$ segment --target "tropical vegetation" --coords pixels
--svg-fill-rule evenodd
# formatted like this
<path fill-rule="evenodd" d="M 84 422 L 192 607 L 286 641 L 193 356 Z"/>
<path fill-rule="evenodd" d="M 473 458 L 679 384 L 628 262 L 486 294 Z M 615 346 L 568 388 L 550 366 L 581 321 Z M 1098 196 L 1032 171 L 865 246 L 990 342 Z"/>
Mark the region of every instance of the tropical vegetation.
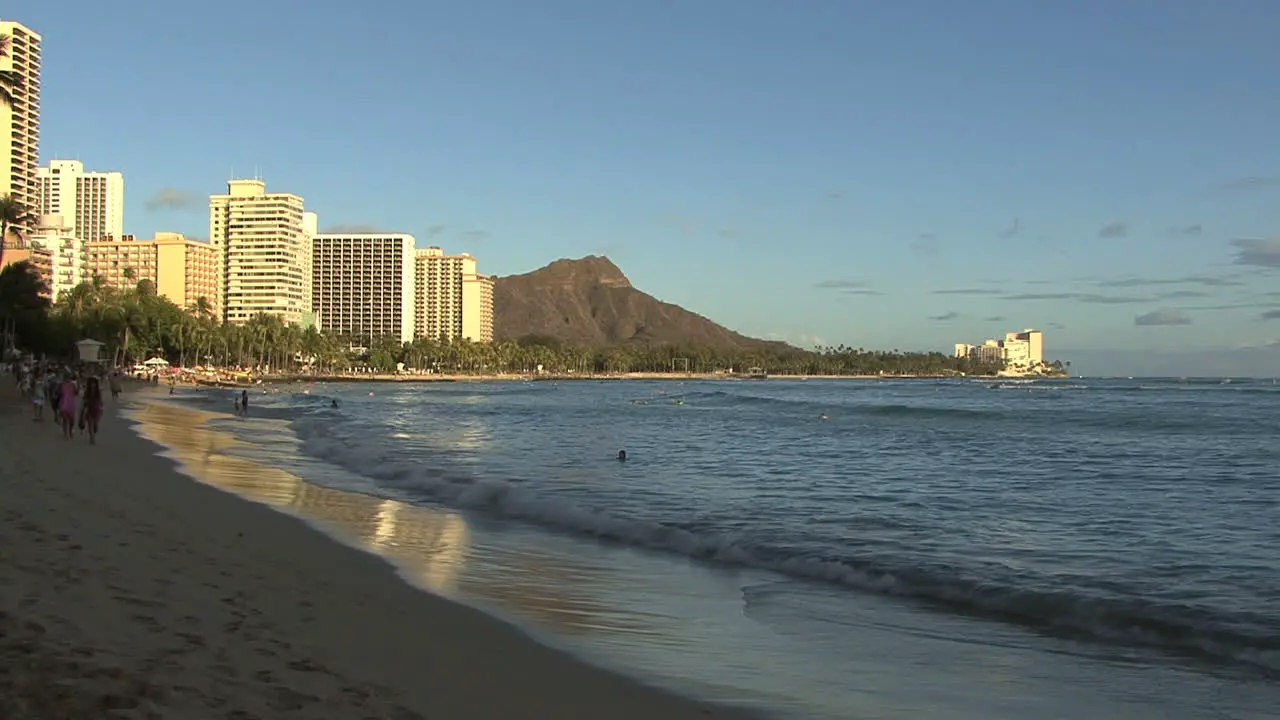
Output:
<path fill-rule="evenodd" d="M 9 195 L 0 196 L 0 267 L 3 263 L 5 246 L 11 232 L 18 233 L 22 228 L 26 228 L 35 223 L 35 217 L 31 210 L 21 202 Z"/>
<path fill-rule="evenodd" d="M 58 355 L 67 354 L 78 339 L 91 338 L 105 343 L 107 353 L 117 364 L 129 364 L 160 356 L 177 366 L 211 365 L 254 369 L 271 374 L 422 371 L 450 374 L 544 373 L 575 374 L 645 372 L 705 373 L 745 372 L 754 367 L 772 374 L 837 375 L 849 374 L 900 375 L 993 374 L 1001 368 L 958 359 L 938 353 L 910 353 L 830 346 L 807 351 L 775 343 L 748 350 L 681 345 L 592 348 L 567 345 L 550 338 L 532 337 L 493 343 L 425 339 L 402 344 L 397 338 L 361 341 L 283 323 L 277 315 L 260 315 L 243 325 L 219 324 L 208 301 L 202 298 L 191 308 L 181 308 L 158 294 L 148 279 L 129 289 L 114 288 L 97 278 L 63 293 L 54 304 L 45 299 L 42 281 L 28 262 L 14 264 L 0 272 L 0 308 L 10 340 L 20 348 Z"/>

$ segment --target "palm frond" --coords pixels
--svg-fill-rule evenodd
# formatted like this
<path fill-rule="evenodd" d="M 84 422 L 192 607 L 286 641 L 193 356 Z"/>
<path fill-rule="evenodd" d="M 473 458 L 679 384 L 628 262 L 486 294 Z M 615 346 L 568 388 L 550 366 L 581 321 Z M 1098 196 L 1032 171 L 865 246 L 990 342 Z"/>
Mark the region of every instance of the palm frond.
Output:
<path fill-rule="evenodd" d="M 0 102 L 12 106 L 14 99 L 13 91 L 23 87 L 23 82 L 21 77 L 17 72 L 6 70 L 0 70 Z"/>
<path fill-rule="evenodd" d="M 22 226 L 32 223 L 37 219 L 33 209 L 9 195 L 0 197 L 0 221 L 9 226 Z"/>

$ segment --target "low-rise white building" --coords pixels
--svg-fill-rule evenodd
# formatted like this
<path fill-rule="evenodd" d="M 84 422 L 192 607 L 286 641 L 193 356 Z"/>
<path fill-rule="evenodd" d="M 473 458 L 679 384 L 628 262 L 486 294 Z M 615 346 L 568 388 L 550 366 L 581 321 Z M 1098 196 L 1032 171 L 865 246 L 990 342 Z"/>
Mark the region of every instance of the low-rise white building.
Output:
<path fill-rule="evenodd" d="M 30 237 L 30 244 L 49 252 L 51 265 L 48 280 L 50 296 L 55 302 L 65 292 L 79 285 L 84 279 L 85 260 L 84 245 L 75 235 L 74 226 L 61 215 L 45 215 L 40 217 L 35 230 Z"/>

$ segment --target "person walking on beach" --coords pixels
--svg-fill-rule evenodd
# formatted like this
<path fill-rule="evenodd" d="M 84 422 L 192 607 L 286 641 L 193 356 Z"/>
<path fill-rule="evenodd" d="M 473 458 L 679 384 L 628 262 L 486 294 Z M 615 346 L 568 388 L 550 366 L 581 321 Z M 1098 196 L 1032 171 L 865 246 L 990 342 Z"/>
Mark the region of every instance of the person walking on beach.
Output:
<path fill-rule="evenodd" d="M 43 390 L 45 397 L 45 403 L 55 414 L 55 420 L 57 420 L 57 413 L 59 405 L 59 392 L 61 385 L 61 379 L 56 369 L 50 369 L 46 375 L 42 375 L 43 381 Z"/>
<path fill-rule="evenodd" d="M 65 439 L 73 439 L 74 435 L 75 423 L 77 416 L 77 387 L 72 377 L 68 372 L 58 390 L 57 413 Z"/>
<path fill-rule="evenodd" d="M 45 382 L 44 378 L 33 371 L 26 389 L 31 399 L 33 410 L 33 421 L 37 422 L 42 421 L 46 396 Z"/>
<path fill-rule="evenodd" d="M 111 375 L 109 379 L 109 384 L 111 396 L 114 402 L 118 398 L 122 390 L 122 385 L 120 375 L 120 371 L 116 370 Z"/>
<path fill-rule="evenodd" d="M 91 375 L 86 382 L 83 401 L 83 420 L 88 433 L 90 445 L 96 444 L 96 437 L 103 412 L 104 403 L 99 380 Z"/>

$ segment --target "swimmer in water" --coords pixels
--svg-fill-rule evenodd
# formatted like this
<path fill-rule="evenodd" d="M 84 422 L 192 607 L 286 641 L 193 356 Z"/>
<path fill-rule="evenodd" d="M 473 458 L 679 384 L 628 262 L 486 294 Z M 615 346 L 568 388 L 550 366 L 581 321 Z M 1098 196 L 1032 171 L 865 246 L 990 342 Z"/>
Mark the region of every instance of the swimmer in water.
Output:
<path fill-rule="evenodd" d="M 619 449 L 617 456 L 617 460 L 621 462 L 627 460 L 627 453 L 625 449 Z"/>
<path fill-rule="evenodd" d="M 335 409 L 339 407 L 338 401 L 334 398 L 331 403 L 331 407 Z"/>
<path fill-rule="evenodd" d="M 819 416 L 819 420 L 824 421 L 828 420 L 828 416 L 824 413 Z"/>

